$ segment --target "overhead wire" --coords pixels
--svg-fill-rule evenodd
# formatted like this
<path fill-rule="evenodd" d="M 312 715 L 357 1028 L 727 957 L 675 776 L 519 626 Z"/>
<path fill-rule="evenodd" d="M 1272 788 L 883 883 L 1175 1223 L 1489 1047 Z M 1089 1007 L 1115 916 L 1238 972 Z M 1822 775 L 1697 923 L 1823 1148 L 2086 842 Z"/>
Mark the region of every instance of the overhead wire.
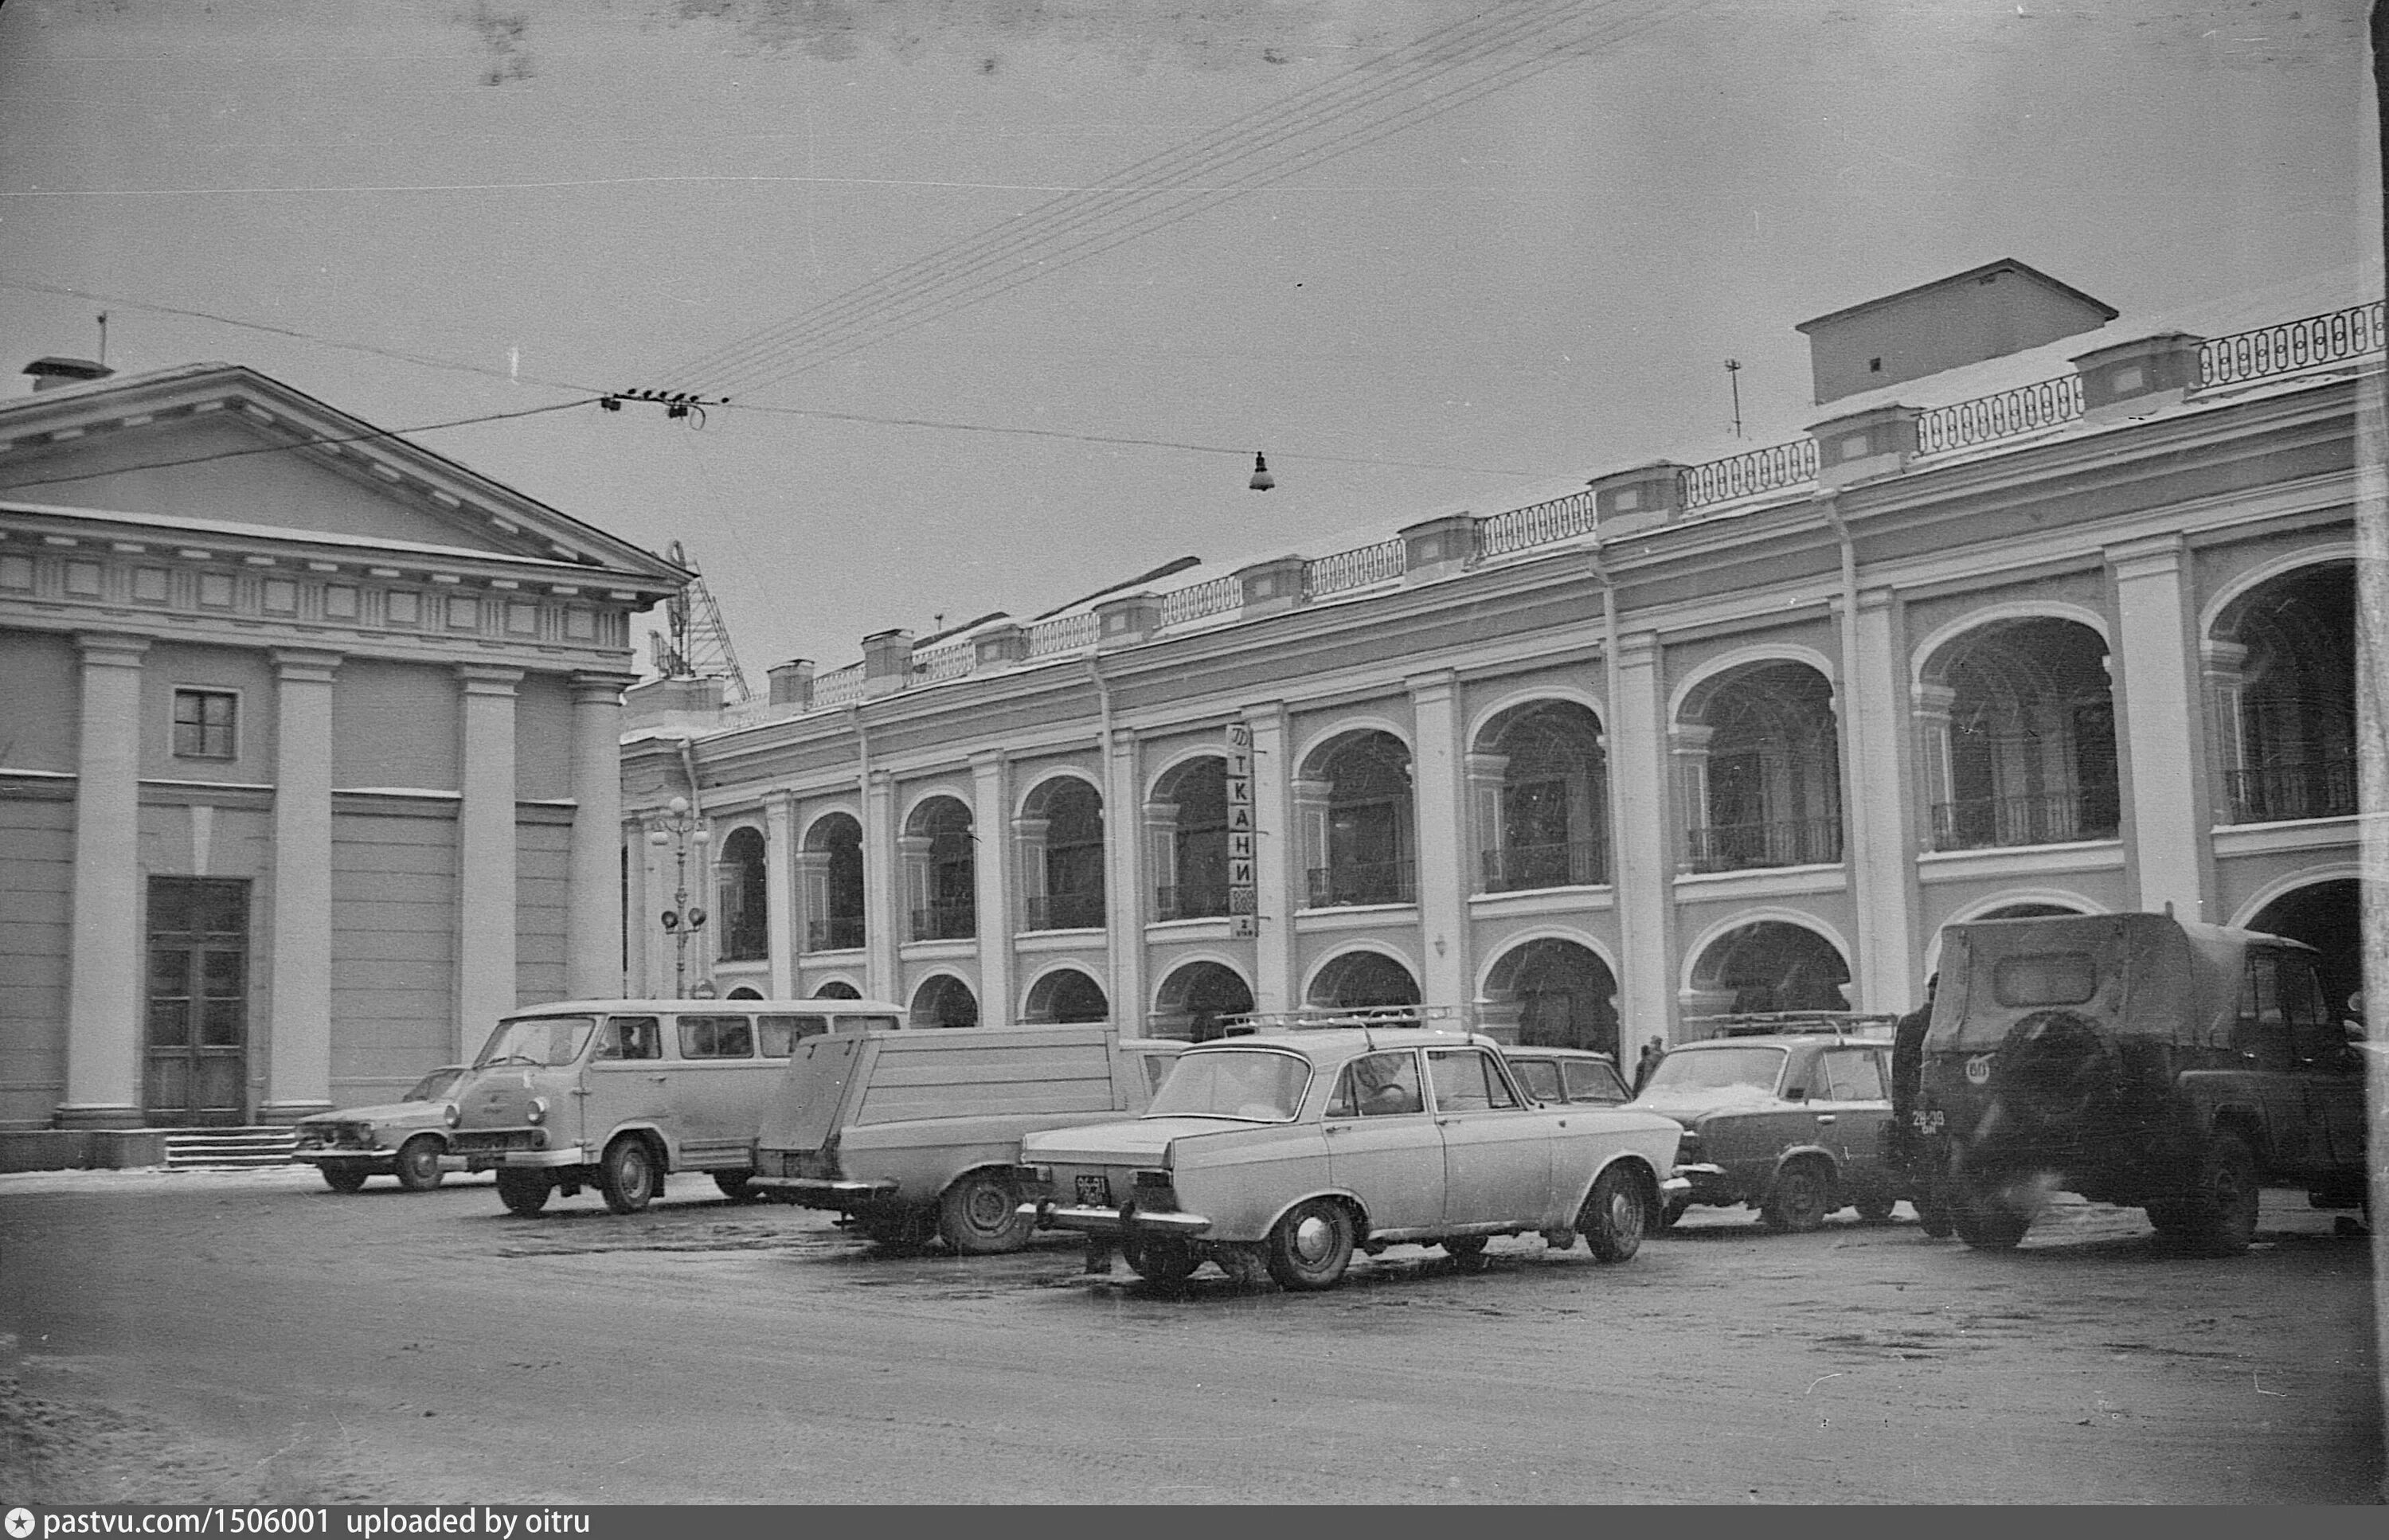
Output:
<path fill-rule="evenodd" d="M 1540 6 L 1497 7 L 1431 34 L 1314 90 L 1251 113 L 1201 139 L 1147 158 L 1109 179 L 1125 185 L 1076 191 L 832 298 L 790 319 L 678 368 L 673 380 L 735 398 L 1010 289 L 1467 104 L 1587 52 L 1642 32 L 1684 5 L 1610 6 L 1597 18 L 1582 17 L 1579 4 L 1555 2 Z M 1596 24 L 1422 102 L 1414 91 L 1455 71 L 1501 55 L 1578 19 Z M 1191 186 L 1305 134 L 1315 135 L 1370 110 L 1377 115 L 1307 146 L 1296 146 L 1223 185 Z"/>

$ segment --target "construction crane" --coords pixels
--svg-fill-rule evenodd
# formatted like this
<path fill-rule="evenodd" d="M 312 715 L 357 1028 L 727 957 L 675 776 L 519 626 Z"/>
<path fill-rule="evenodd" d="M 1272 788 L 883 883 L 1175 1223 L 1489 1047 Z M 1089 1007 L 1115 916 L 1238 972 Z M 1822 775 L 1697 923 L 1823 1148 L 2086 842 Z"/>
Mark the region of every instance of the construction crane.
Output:
<path fill-rule="evenodd" d="M 668 546 L 667 558 L 692 574 L 686 588 L 667 602 L 666 607 L 671 631 L 669 639 L 661 631 L 649 632 L 654 668 L 666 678 L 689 679 L 713 678 L 723 681 L 726 704 L 744 706 L 752 701 L 752 693 L 736 658 L 729 631 L 694 559 L 687 555 L 681 542 L 674 541 Z"/>

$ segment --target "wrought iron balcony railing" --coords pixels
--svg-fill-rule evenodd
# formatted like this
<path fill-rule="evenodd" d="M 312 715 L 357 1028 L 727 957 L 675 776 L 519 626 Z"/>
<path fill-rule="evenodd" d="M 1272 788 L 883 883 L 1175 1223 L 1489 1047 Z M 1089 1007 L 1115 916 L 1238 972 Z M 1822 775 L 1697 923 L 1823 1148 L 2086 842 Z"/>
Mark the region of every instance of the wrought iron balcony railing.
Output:
<path fill-rule="evenodd" d="M 1934 805 L 1934 846 L 1937 851 L 2042 845 L 2116 838 L 2119 827 L 2119 812 L 2114 793 L 2082 795 L 2068 793 L 1970 798 Z"/>
<path fill-rule="evenodd" d="M 2313 761 L 2235 770 L 2229 773 L 2229 788 L 2234 822 L 2249 823 L 2353 816 L 2357 811 L 2356 765 L 2352 754 Z"/>
<path fill-rule="evenodd" d="M 742 917 L 723 927 L 720 960 L 725 961 L 761 961 L 768 957 L 768 929 L 760 917 L 750 919 Z"/>
<path fill-rule="evenodd" d="M 1560 843 L 1506 846 L 1483 852 L 1483 891 L 1499 892 L 1605 884 L 1609 879 L 1605 841 L 1589 840 Z"/>
<path fill-rule="evenodd" d="M 809 920 L 806 931 L 806 951 L 811 952 L 859 948 L 864 945 L 866 936 L 865 917 L 860 913 Z"/>
<path fill-rule="evenodd" d="M 1228 889 L 1223 883 L 1158 885 L 1156 890 L 1156 919 L 1164 921 L 1226 916 L 1230 912 Z"/>
<path fill-rule="evenodd" d="M 1308 871 L 1309 907 L 1313 909 L 1342 906 L 1410 903 L 1416 901 L 1415 866 L 1411 860 L 1367 863 L 1343 863 Z"/>
<path fill-rule="evenodd" d="M 920 941 L 971 938 L 976 935 L 976 905 L 967 899 L 936 904 L 912 910 L 912 940 Z"/>
<path fill-rule="evenodd" d="M 1105 923 L 1105 894 L 1100 890 L 1086 892 L 1060 892 L 1030 897 L 1024 902 L 1024 931 L 1100 928 Z"/>
<path fill-rule="evenodd" d="M 1706 826 L 1687 831 L 1689 862 L 1693 872 L 1707 872 L 1788 866 L 1837 863 L 1842 859 L 1842 824 L 1837 816 Z"/>

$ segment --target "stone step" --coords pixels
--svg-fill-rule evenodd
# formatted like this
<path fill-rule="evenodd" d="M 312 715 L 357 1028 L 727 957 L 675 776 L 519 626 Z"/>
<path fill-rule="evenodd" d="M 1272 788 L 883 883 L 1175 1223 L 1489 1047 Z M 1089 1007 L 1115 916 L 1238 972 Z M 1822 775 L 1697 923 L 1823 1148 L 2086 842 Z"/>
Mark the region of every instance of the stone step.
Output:
<path fill-rule="evenodd" d="M 179 1169 L 269 1166 L 287 1164 L 297 1145 L 295 1133 L 289 1127 L 228 1127 L 175 1132 L 164 1136 L 165 1166 Z"/>

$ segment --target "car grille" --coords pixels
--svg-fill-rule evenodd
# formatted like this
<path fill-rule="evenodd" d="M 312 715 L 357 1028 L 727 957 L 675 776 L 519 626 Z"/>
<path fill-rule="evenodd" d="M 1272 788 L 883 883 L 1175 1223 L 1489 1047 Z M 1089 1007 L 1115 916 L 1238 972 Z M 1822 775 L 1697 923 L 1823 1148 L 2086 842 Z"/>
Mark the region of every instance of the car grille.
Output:
<path fill-rule="evenodd" d="M 451 1152 L 463 1154 L 540 1149 L 538 1131 L 530 1129 L 505 1129 L 502 1130 L 459 1130 L 452 1134 L 450 1140 Z"/>
<path fill-rule="evenodd" d="M 371 1124 L 338 1123 L 334 1124 L 300 1125 L 295 1131 L 298 1149 L 370 1150 L 376 1148 Z"/>

